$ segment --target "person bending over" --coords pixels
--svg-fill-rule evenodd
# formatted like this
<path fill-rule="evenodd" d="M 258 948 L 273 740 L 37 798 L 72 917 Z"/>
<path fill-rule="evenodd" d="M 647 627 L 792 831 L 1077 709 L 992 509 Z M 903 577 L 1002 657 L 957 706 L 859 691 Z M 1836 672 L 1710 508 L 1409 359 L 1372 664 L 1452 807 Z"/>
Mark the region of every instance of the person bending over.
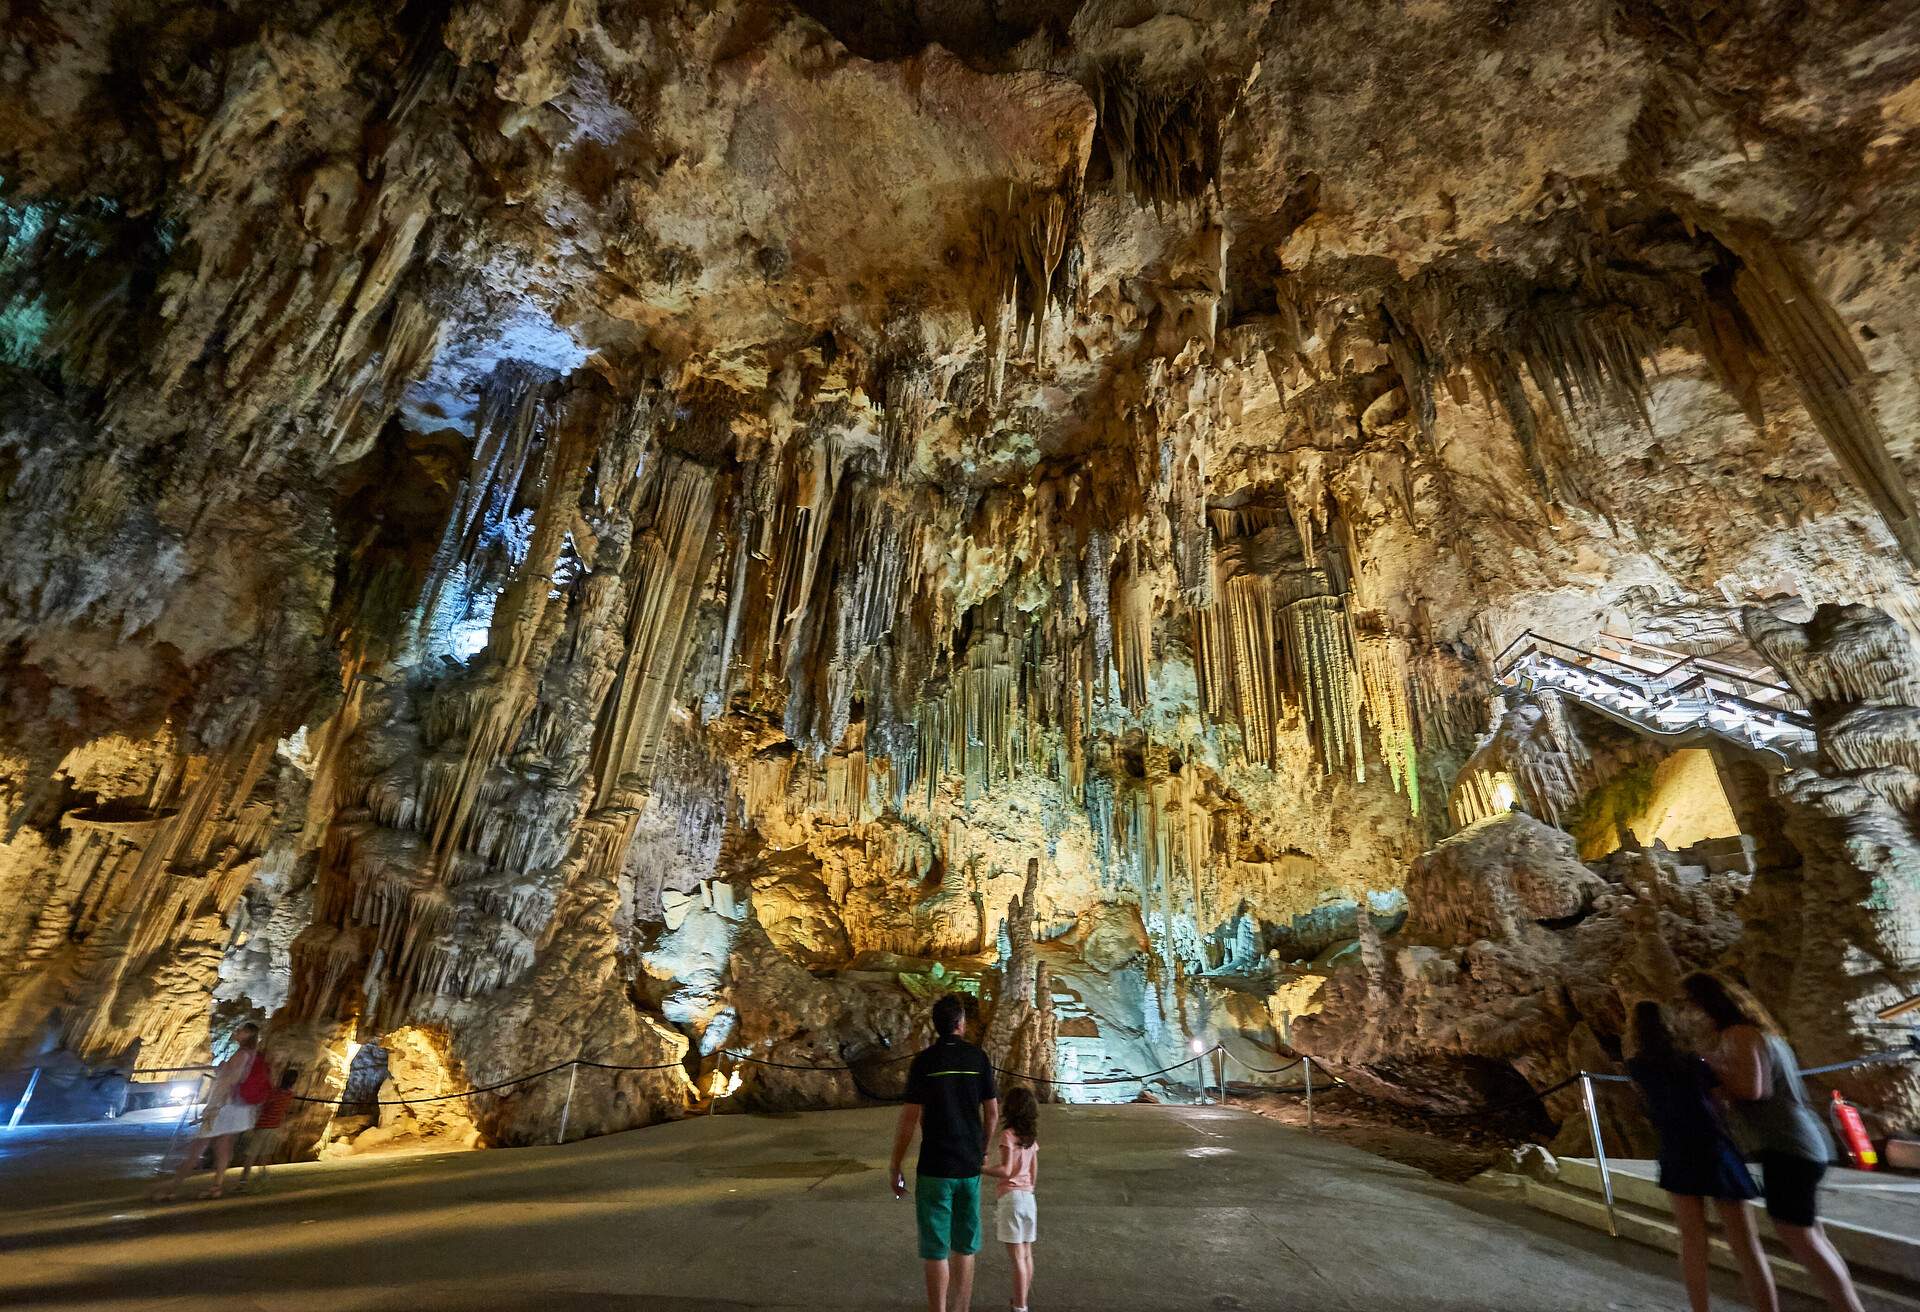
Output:
<path fill-rule="evenodd" d="M 1716 1080 L 1703 1058 L 1682 1048 L 1673 1033 L 1664 1008 L 1657 1001 L 1641 1000 L 1630 1011 L 1628 1072 L 1638 1087 L 1659 1137 L 1657 1185 L 1671 1195 L 1671 1208 L 1679 1231 L 1682 1274 L 1692 1312 L 1709 1312 L 1711 1304 L 1710 1239 L 1707 1205 L 1711 1200 L 1726 1233 L 1727 1245 L 1739 1265 L 1750 1305 L 1757 1312 L 1777 1312 L 1778 1301 L 1773 1279 L 1746 1203 L 1761 1194 L 1717 1114 L 1711 1096 Z"/>
<path fill-rule="evenodd" d="M 1795 1055 L 1771 1016 L 1747 990 L 1710 972 L 1695 972 L 1681 981 L 1685 994 L 1718 1033 L 1717 1047 L 1707 1056 L 1727 1100 L 1737 1139 L 1759 1159 L 1766 1210 L 1780 1241 L 1811 1274 L 1833 1312 L 1862 1312 L 1862 1305 L 1845 1261 L 1824 1233 L 1817 1216 L 1817 1189 L 1832 1160 L 1832 1140 L 1809 1104 Z"/>
<path fill-rule="evenodd" d="M 966 1008 L 959 995 L 947 994 L 931 1010 L 937 1040 L 913 1059 L 893 1142 L 889 1178 L 896 1198 L 907 1196 L 902 1164 L 917 1129 L 921 1139 L 914 1191 L 919 1250 L 923 1262 L 928 1312 L 958 1311 L 969 1308 L 975 1255 L 981 1243 L 980 1177 L 1000 1112 L 992 1068 L 984 1051 L 966 1040 Z"/>

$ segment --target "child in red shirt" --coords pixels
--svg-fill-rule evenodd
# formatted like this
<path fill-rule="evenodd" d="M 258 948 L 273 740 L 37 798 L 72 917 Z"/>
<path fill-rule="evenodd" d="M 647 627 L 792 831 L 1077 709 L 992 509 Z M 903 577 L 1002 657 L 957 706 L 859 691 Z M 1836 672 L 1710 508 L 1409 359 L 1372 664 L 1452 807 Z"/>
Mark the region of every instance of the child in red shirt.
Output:
<path fill-rule="evenodd" d="M 289 1068 L 284 1072 L 278 1088 L 261 1104 L 253 1129 L 247 1133 L 242 1160 L 242 1172 L 236 1191 L 248 1190 L 250 1173 L 258 1166 L 264 1183 L 269 1169 L 265 1160 L 277 1154 L 285 1138 L 285 1119 L 294 1101 L 294 1086 L 300 1073 L 297 1068 Z"/>

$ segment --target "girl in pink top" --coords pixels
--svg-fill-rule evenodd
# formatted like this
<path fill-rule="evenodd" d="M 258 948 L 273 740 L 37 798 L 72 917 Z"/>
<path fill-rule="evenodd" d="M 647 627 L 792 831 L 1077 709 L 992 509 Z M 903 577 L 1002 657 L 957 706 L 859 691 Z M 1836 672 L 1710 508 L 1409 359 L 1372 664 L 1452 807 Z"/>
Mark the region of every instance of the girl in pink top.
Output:
<path fill-rule="evenodd" d="M 1026 1312 L 1033 1271 L 1032 1246 L 1036 1238 L 1037 1216 L 1033 1189 L 1037 1175 L 1037 1098 L 1031 1089 L 1021 1086 L 1010 1089 L 1003 1100 L 999 1163 L 982 1172 L 998 1181 L 996 1214 L 998 1238 L 1006 1244 L 1013 1273 L 1012 1312 Z"/>

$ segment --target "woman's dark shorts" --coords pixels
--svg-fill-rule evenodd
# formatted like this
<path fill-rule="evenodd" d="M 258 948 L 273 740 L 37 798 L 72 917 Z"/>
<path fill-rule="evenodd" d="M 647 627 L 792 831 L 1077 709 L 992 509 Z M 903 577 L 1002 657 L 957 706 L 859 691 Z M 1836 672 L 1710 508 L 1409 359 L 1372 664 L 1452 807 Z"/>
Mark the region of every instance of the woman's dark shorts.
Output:
<path fill-rule="evenodd" d="M 1817 1187 L 1827 1170 L 1827 1164 L 1788 1154 L 1761 1153 L 1758 1160 L 1763 1172 L 1762 1186 L 1768 1214 L 1775 1222 L 1806 1227 L 1815 1224 Z"/>

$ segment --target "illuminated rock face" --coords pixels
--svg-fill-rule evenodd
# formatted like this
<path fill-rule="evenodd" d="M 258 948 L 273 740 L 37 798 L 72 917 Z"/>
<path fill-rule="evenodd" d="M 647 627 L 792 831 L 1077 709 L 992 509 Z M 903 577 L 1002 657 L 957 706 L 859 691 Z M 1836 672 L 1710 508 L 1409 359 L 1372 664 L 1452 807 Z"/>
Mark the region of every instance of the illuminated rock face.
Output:
<path fill-rule="evenodd" d="M 1743 604 L 1859 602 L 1913 625 L 1915 333 L 1917 35 L 1889 8 L 1732 12 L 1710 30 L 1656 6 L 1390 9 L 1344 2 L 1285 17 L 1246 4 L 884 7 L 729 2 L 688 13 L 477 0 L 440 6 L 34 6 L 0 68 L 0 1060 L 186 1064 L 252 1016 L 320 1096 L 345 1087 L 347 1043 L 406 1033 L 421 1085 L 496 1081 L 578 1057 L 657 1069 L 580 1075 L 571 1134 L 671 1117 L 721 1090 L 751 1106 L 831 1106 L 892 1089 L 892 1058 L 923 1039 L 926 981 L 979 989 L 1007 1060 L 1087 1076 L 1167 1064 L 1196 1039 L 1316 1044 L 1357 1071 L 1433 1069 L 1379 1088 L 1448 1102 L 1612 1048 L 1619 988 L 1557 1010 L 1550 980 L 1635 943 L 1649 982 L 1710 962 L 1859 1011 L 1856 947 L 1910 983 L 1911 691 L 1883 655 L 1801 657 L 1786 629 L 1741 628 Z M 1670 856 L 1617 854 L 1590 869 L 1508 806 L 1569 825 L 1657 749 L 1576 732 L 1552 697 L 1489 718 L 1491 658 L 1526 628 L 1577 641 L 1602 628 L 1777 665 L 1811 701 L 1830 667 L 1850 701 L 1819 712 L 1823 765 L 1734 789 L 1761 868 L 1748 895 L 1723 871 L 1701 886 Z M 1429 1032 L 1481 951 L 1524 1013 L 1503 1031 Z M 496 1141 L 551 1135 L 566 1094 L 554 1078 L 469 1109 Z M 1813 967 L 1791 964 L 1782 891 L 1803 861 L 1835 899 Z M 734 1069 L 735 1053 L 846 1070 Z"/>

